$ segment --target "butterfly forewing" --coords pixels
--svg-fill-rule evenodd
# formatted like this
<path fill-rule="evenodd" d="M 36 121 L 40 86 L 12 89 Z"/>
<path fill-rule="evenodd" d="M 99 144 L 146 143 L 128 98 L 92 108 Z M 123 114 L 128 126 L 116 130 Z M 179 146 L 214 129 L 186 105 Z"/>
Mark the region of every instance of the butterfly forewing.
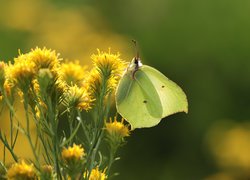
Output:
<path fill-rule="evenodd" d="M 161 102 L 163 110 L 162 118 L 175 113 L 180 112 L 186 112 L 187 114 L 188 108 L 188 104 L 186 96 L 182 89 L 175 83 L 174 82 L 170 80 L 160 72 L 157 70 L 151 67 L 145 65 L 141 67 L 141 69 L 147 76 L 151 81 L 160 97 Z"/>

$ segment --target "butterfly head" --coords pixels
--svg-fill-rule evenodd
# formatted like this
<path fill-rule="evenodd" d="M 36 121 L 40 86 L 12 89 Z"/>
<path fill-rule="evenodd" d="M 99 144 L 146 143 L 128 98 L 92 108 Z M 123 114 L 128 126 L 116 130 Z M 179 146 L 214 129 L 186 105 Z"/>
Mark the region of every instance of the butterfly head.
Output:
<path fill-rule="evenodd" d="M 128 68 L 127 67 L 127 71 L 132 72 L 132 76 L 134 79 L 135 74 L 139 69 L 142 65 L 139 54 L 138 45 L 137 47 L 137 42 L 134 40 L 131 41 L 134 43 L 136 50 L 136 55 L 132 60 Z"/>
<path fill-rule="evenodd" d="M 129 71 L 137 71 L 142 65 L 140 58 L 136 57 L 134 57 L 131 62 L 128 68 Z"/>

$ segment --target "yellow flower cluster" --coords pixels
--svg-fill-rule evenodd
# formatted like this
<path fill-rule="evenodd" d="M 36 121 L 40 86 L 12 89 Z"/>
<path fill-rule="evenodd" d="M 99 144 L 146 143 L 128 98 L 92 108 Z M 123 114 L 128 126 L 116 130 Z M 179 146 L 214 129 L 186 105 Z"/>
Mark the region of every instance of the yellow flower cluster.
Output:
<path fill-rule="evenodd" d="M 29 112 L 32 112 L 32 117 L 35 121 L 38 133 L 45 134 L 46 139 L 52 138 L 48 142 L 58 145 L 53 138 L 54 134 L 60 133 L 57 129 L 59 120 L 65 112 L 69 112 L 68 118 L 74 120 L 69 122 L 71 135 L 65 142 L 69 142 L 78 136 L 71 129 L 77 128 L 74 123 L 76 110 L 83 110 L 87 111 L 91 109 L 97 99 L 97 111 L 101 111 L 99 120 L 105 119 L 105 113 L 101 112 L 105 105 L 105 102 L 117 86 L 119 81 L 125 70 L 127 64 L 121 59 L 119 53 L 113 54 L 109 51 L 104 53 L 98 50 L 97 54 L 93 54 L 91 57 L 94 67 L 90 72 L 77 61 L 69 62 L 70 61 L 63 62 L 55 51 L 44 48 L 42 49 L 38 47 L 25 54 L 19 52 L 19 56 L 15 58 L 13 63 L 9 62 L 8 64 L 0 60 L 0 101 L 4 96 L 4 100 L 11 106 L 14 101 L 16 92 L 20 95 L 24 104 L 24 110 L 26 111 L 27 135 L 31 139 L 29 120 Z M 87 176 L 91 180 L 103 180 L 107 179 L 107 175 L 94 164 L 89 166 L 88 163 L 96 160 L 95 153 L 92 149 L 87 152 L 89 157 L 85 158 L 86 154 L 84 148 L 80 145 L 73 144 L 72 146 L 62 148 L 59 154 L 53 154 L 53 150 L 49 148 L 49 151 L 44 144 L 45 153 L 48 159 L 53 155 L 53 163 L 58 163 L 58 166 L 53 167 L 49 165 L 41 166 L 39 158 L 36 158 L 37 162 L 36 166 L 37 174 L 33 164 L 27 164 L 23 161 L 14 164 L 8 169 L 7 174 L 8 179 L 18 179 L 22 180 L 37 179 L 39 174 L 39 179 L 53 179 L 60 176 L 58 171 L 62 171 L 64 177 L 72 179 L 77 179 L 82 175 Z M 124 124 L 124 120 L 118 122 L 116 116 L 113 121 L 111 118 L 109 122 L 101 122 L 101 124 L 87 123 L 85 127 L 95 128 L 99 128 L 95 135 L 104 130 L 112 144 L 110 145 L 116 147 L 111 150 L 115 152 L 123 141 L 124 137 L 129 136 L 130 132 L 128 126 Z M 34 155 L 36 155 L 36 149 L 32 148 Z M 39 136 L 43 144 L 44 142 L 44 138 Z M 30 140 L 31 148 L 34 143 Z M 89 138 L 87 133 L 85 138 Z M 101 136 L 99 141 L 103 139 Z M 85 147 L 89 147 L 87 143 Z M 57 148 L 61 149 L 61 145 Z M 9 99 L 8 95 L 11 95 Z"/>
<path fill-rule="evenodd" d="M 11 90 L 14 86 L 19 88 L 18 94 L 23 98 L 24 93 L 28 93 L 28 97 L 31 97 L 33 103 L 34 99 L 32 93 L 32 91 L 36 93 L 39 101 L 42 101 L 41 93 L 51 93 L 50 96 L 59 96 L 65 94 L 68 105 L 73 105 L 81 110 L 87 110 L 91 109 L 92 102 L 101 94 L 105 96 L 109 92 L 115 89 L 126 67 L 126 63 L 120 59 L 120 53 L 112 54 L 110 51 L 106 52 L 101 52 L 99 49 L 97 54 L 93 54 L 91 58 L 93 61 L 94 67 L 89 74 L 86 70 L 87 68 L 80 65 L 79 61 L 71 62 L 67 61 L 63 63 L 56 52 L 45 48 L 42 49 L 38 47 L 25 54 L 19 53 L 18 57 L 14 59 L 14 63 L 4 64 L 6 63 L 1 62 L 0 67 L 0 78 L 3 82 L 6 94 L 10 94 Z M 0 91 L 0 99 L 2 98 L 2 94 Z M 36 110 L 38 113 L 38 108 L 35 104 Z"/>
<path fill-rule="evenodd" d="M 67 94 L 66 98 L 70 98 L 71 102 L 73 101 L 76 106 L 77 107 L 82 110 L 89 110 L 94 99 L 88 95 L 90 94 L 87 90 L 87 86 L 85 82 L 87 75 L 86 67 L 80 65 L 79 61 L 69 62 L 67 61 L 63 63 L 56 52 L 49 49 L 44 48 L 42 49 L 38 47 L 25 54 L 21 54 L 20 51 L 18 57 L 14 59 L 14 63 L 9 63 L 8 65 L 1 61 L 0 64 L 0 80 L 2 85 L 2 89 L 4 89 L 7 95 L 10 94 L 11 90 L 18 88 L 18 94 L 23 98 L 25 93 L 28 93 L 28 97 L 30 97 L 32 103 L 36 98 L 33 98 L 34 92 L 37 96 L 37 99 L 39 102 L 43 100 L 41 93 L 48 93 L 49 96 L 54 97 L 59 97 L 64 94 Z M 0 99 L 2 99 L 3 92 L 0 88 Z M 36 112 L 38 112 L 38 107 L 35 105 L 33 106 L 36 107 Z"/>
<path fill-rule="evenodd" d="M 37 179 L 37 176 L 35 172 L 33 164 L 27 165 L 29 164 L 27 164 L 23 161 L 21 161 L 21 162 L 13 164 L 10 168 L 7 173 L 7 176 L 9 180 L 17 180 L 15 179 L 22 180 L 33 180 Z"/>
<path fill-rule="evenodd" d="M 49 69 L 52 73 L 54 77 L 54 79 L 58 79 L 57 71 L 59 64 L 58 54 L 55 53 L 55 51 L 52 51 L 45 48 L 42 49 L 38 48 L 33 49 L 29 53 L 23 54 L 20 53 L 18 57 L 14 59 L 14 64 L 9 63 L 9 64 L 6 69 L 6 76 L 7 80 L 15 86 L 19 87 L 21 91 L 26 92 L 30 87 L 34 86 L 33 88 L 37 91 L 39 90 L 39 86 L 37 83 L 36 78 L 40 69 Z"/>
<path fill-rule="evenodd" d="M 62 152 L 62 157 L 65 161 L 69 161 L 73 160 L 74 161 L 78 161 L 82 160 L 82 159 L 85 155 L 84 150 L 81 146 L 81 145 L 72 144 L 74 145 L 72 147 L 64 148 Z"/>

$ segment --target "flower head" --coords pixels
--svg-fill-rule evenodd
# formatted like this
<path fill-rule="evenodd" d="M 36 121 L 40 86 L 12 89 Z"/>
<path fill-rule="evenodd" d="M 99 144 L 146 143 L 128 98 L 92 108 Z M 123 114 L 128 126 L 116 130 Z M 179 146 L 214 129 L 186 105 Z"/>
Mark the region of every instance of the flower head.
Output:
<path fill-rule="evenodd" d="M 121 122 L 119 122 L 117 121 L 117 117 L 115 115 L 114 120 L 113 122 L 111 117 L 110 120 L 110 122 L 106 122 L 106 130 L 109 136 L 115 137 L 119 139 L 121 139 L 125 137 L 129 136 L 130 132 L 128 128 L 129 127 L 123 124 L 124 120 L 123 118 Z"/>
<path fill-rule="evenodd" d="M 84 155 L 85 157 L 84 149 L 79 145 L 73 144 L 73 146 L 72 147 L 64 148 L 62 152 L 62 158 L 64 162 L 64 166 L 67 173 L 71 179 L 76 179 L 76 177 L 78 177 L 81 171 L 84 161 L 85 163 Z"/>
<path fill-rule="evenodd" d="M 122 60 L 120 59 L 120 55 L 119 53 L 113 54 L 110 52 L 110 48 L 108 52 L 101 52 L 98 48 L 98 53 L 91 56 L 91 58 L 93 61 L 95 67 L 99 68 L 104 75 L 110 75 L 111 73 L 114 75 L 118 75 L 123 72 L 126 67 L 126 63 Z"/>
<path fill-rule="evenodd" d="M 72 107 L 76 107 L 80 109 L 81 110 L 87 110 L 91 109 L 91 104 L 93 101 L 93 99 L 89 94 L 86 89 L 82 87 L 79 87 L 76 85 L 72 86 L 70 86 L 66 92 L 66 101 L 68 105 L 68 106 Z"/>
<path fill-rule="evenodd" d="M 64 148 L 62 152 L 62 156 L 63 160 L 68 161 L 66 162 L 71 161 L 78 161 L 82 160 L 85 155 L 84 150 L 81 146 L 81 145 L 72 144 L 74 145 L 72 147 Z"/>
<path fill-rule="evenodd" d="M 26 92 L 29 88 L 33 79 L 34 79 L 35 75 L 35 66 L 34 62 L 30 61 L 30 60 L 27 54 L 21 54 L 16 58 L 14 60 L 14 64 L 9 64 L 8 68 L 6 70 L 6 76 L 10 82 L 17 86 L 24 92 Z"/>
<path fill-rule="evenodd" d="M 27 54 L 29 57 L 30 61 L 31 61 L 35 64 L 36 70 L 37 71 L 40 69 L 49 69 L 52 73 L 56 73 L 58 67 L 60 62 L 59 56 L 56 52 L 51 50 L 44 47 L 43 49 L 36 47 L 37 48 L 30 50 L 32 51 Z"/>
<path fill-rule="evenodd" d="M 109 92 L 115 89 L 118 83 L 118 82 L 122 75 L 126 67 L 126 63 L 122 60 L 120 59 L 120 55 L 119 53 L 115 54 L 112 54 L 109 48 L 109 52 L 101 52 L 99 49 L 97 54 L 93 54 L 91 57 L 93 61 L 94 65 L 93 69 L 90 73 L 87 83 L 89 87 L 89 91 L 96 97 L 103 91 L 104 95 L 105 95 Z"/>
<path fill-rule="evenodd" d="M 35 172 L 33 164 L 28 165 L 23 161 L 21 161 L 21 162 L 13 164 L 8 170 L 7 175 L 8 179 L 13 180 L 33 180 L 37 179 L 37 176 Z"/>
<path fill-rule="evenodd" d="M 97 166 L 94 170 L 93 168 L 90 174 L 89 180 L 106 180 L 107 178 L 107 174 L 106 176 L 105 172 L 103 172 L 99 171 L 98 167 Z"/>
<path fill-rule="evenodd" d="M 124 141 L 124 137 L 126 137 L 130 135 L 130 130 L 129 132 L 128 126 L 124 125 L 124 119 L 120 122 L 117 121 L 117 117 L 115 115 L 114 120 L 113 122 L 111 117 L 110 120 L 110 122 L 106 122 L 105 124 L 106 128 L 106 139 L 111 149 L 111 151 L 115 152 L 119 146 L 121 146 Z"/>
<path fill-rule="evenodd" d="M 86 66 L 82 66 L 78 63 L 80 62 L 76 60 L 77 61 L 71 62 L 66 61 L 66 62 L 61 64 L 59 71 L 63 80 L 70 86 L 71 85 L 75 85 L 79 86 L 79 87 L 83 85 L 83 81 L 85 78 L 87 73 L 86 69 L 88 68 Z"/>

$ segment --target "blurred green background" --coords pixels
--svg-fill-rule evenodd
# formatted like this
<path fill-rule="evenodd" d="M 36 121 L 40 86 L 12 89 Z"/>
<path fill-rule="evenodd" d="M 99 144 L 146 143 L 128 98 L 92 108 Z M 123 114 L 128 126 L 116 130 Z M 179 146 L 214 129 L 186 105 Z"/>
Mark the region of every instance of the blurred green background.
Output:
<path fill-rule="evenodd" d="M 159 125 L 153 128 L 135 130 L 129 138 L 127 143 L 120 151 L 121 160 L 114 165 L 113 172 L 120 172 L 119 176 L 112 178 L 122 180 L 166 180 L 227 179 L 250 178 L 250 127 L 249 123 L 250 99 L 250 19 L 250 1 L 244 0 L 187 0 L 156 0 L 152 1 L 134 0 L 110 0 L 106 1 L 60 0 L 47 1 L 43 0 L 0 0 L 0 60 L 10 60 L 18 55 L 18 48 L 24 53 L 37 46 L 55 49 L 65 59 L 79 59 L 83 64 L 90 63 L 89 56 L 99 48 L 106 51 L 109 46 L 114 52 L 119 51 L 127 62 L 134 56 L 134 49 L 131 39 L 136 39 L 139 43 L 143 63 L 155 67 L 182 87 L 188 96 L 189 104 L 189 113 L 172 115 L 161 121 Z"/>

